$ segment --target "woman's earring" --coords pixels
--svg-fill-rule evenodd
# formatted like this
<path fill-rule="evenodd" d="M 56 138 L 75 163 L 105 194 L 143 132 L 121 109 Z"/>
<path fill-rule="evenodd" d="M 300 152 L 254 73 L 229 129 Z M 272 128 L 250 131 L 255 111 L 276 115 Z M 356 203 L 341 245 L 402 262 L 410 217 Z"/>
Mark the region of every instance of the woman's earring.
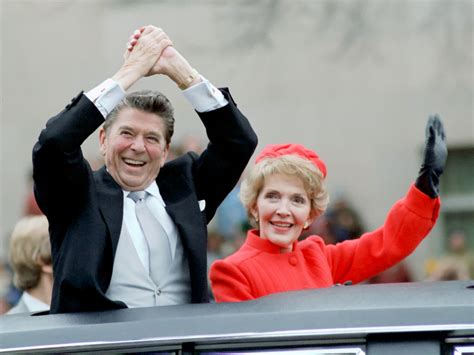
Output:
<path fill-rule="evenodd" d="M 306 230 L 309 228 L 309 224 L 306 222 L 304 225 L 303 229 Z"/>
<path fill-rule="evenodd" d="M 259 218 L 258 215 L 254 217 L 257 224 L 259 222 Z"/>

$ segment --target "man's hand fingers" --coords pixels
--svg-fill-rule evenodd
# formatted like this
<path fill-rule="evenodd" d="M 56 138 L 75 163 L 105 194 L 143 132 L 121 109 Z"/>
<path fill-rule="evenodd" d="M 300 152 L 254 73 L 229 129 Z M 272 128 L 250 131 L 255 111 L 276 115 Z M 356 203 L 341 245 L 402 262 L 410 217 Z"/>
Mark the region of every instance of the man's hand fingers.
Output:
<path fill-rule="evenodd" d="M 149 39 L 151 42 L 151 44 L 159 57 L 162 53 L 164 49 L 171 45 L 172 45 L 172 41 L 171 41 L 166 33 L 160 29 L 155 30 L 149 34 Z"/>
<path fill-rule="evenodd" d="M 173 46 L 173 42 L 169 39 L 164 39 L 160 41 L 158 45 L 160 56 L 166 48 L 170 46 Z"/>
<path fill-rule="evenodd" d="M 153 42 L 154 40 L 155 44 L 164 39 L 169 39 L 168 35 L 161 29 L 158 28 L 156 29 L 148 34 L 148 35 Z"/>
<path fill-rule="evenodd" d="M 144 26 L 139 29 L 139 33 L 140 31 L 141 35 L 144 35 L 149 34 L 153 32 L 164 32 L 163 29 L 156 27 L 152 25 L 147 25 L 149 26 Z"/>

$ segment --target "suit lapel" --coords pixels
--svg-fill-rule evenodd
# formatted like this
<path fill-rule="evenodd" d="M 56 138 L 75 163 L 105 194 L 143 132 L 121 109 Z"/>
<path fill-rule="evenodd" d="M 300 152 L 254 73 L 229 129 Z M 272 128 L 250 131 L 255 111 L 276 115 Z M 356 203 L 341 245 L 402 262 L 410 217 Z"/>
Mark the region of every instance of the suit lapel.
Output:
<path fill-rule="evenodd" d="M 160 173 L 157 179 L 157 183 L 166 206 L 166 210 L 178 228 L 184 246 L 188 253 L 188 258 L 190 258 L 190 266 L 195 266 L 199 259 L 205 260 L 206 242 L 206 226 L 204 222 L 202 213 L 199 210 L 197 198 L 194 192 L 181 174 L 173 177 Z M 192 260 L 193 257 L 197 257 L 197 260 Z"/>
<path fill-rule="evenodd" d="M 109 231 L 114 252 L 116 250 L 121 230 L 123 219 L 123 192 L 119 185 L 117 184 L 106 170 L 105 166 L 93 174 L 96 182 L 98 197 L 99 208 Z"/>

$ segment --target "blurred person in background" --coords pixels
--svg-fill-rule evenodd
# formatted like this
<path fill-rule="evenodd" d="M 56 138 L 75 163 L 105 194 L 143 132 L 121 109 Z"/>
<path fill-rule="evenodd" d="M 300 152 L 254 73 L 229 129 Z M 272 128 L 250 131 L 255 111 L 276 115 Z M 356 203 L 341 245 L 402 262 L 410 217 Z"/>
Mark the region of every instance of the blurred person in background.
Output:
<path fill-rule="evenodd" d="M 223 253 L 223 249 L 224 239 L 220 233 L 215 230 L 209 230 L 208 234 L 207 249 L 207 267 L 208 271 L 213 262 L 217 260 L 221 259 L 225 256 Z M 211 289 L 209 285 L 210 299 L 214 301 L 214 297 Z"/>
<path fill-rule="evenodd" d="M 246 232 L 243 232 L 243 227 L 248 224 L 248 217 L 245 208 L 239 198 L 241 185 L 241 178 L 237 184 L 228 195 L 216 211 L 216 227 L 218 231 L 224 238 L 227 243 L 233 244 L 237 238 L 243 234 L 245 236 Z"/>
<path fill-rule="evenodd" d="M 4 262 L 0 262 L 0 315 L 5 313 L 12 308 L 12 305 L 17 303 L 21 295 L 20 291 L 15 288 L 12 283 L 12 274 L 10 266 Z"/>
<path fill-rule="evenodd" d="M 191 134 L 187 134 L 181 139 L 177 142 L 174 142 L 170 145 L 167 158 L 167 161 L 170 161 L 179 157 L 183 155 L 188 152 L 193 152 L 199 154 L 201 154 L 205 149 L 201 142 L 200 138 L 196 136 Z"/>
<path fill-rule="evenodd" d="M 368 282 L 369 284 L 386 283 L 393 283 L 410 282 L 415 281 L 410 268 L 406 261 L 402 260 L 397 264 L 386 270 L 369 279 Z"/>
<path fill-rule="evenodd" d="M 469 249 L 466 238 L 465 232 L 461 230 L 455 230 L 449 234 L 447 241 L 447 252 L 440 258 L 436 260 L 434 269 L 432 273 L 428 278 L 428 280 L 436 281 L 445 280 L 467 280 L 474 279 L 474 254 Z"/>
<path fill-rule="evenodd" d="M 440 119 L 436 116 L 428 118 L 423 162 L 417 178 L 405 197 L 394 204 L 387 216 L 384 225 L 372 232 L 365 233 L 359 238 L 332 245 L 326 245 L 320 236 L 311 236 L 298 243 L 299 236 L 328 206 L 328 194 L 324 185 L 327 172 L 325 164 L 315 152 L 297 144 L 279 144 L 266 146 L 256 158 L 256 163 L 242 184 L 241 197 L 250 217 L 255 221 L 256 229 L 249 231 L 244 245 L 234 254 L 213 264 L 210 271 L 211 286 L 217 302 L 232 302 L 250 300 L 274 293 L 311 288 L 329 287 L 336 284 L 359 283 L 398 263 L 415 250 L 433 227 L 438 217 L 440 204 L 439 193 L 439 179 L 444 169 L 447 153 L 444 130 Z"/>
<path fill-rule="evenodd" d="M 194 152 L 198 154 L 200 154 L 205 150 L 205 146 L 203 142 L 199 136 L 189 133 L 188 133 L 181 138 L 179 143 L 177 147 L 178 149 L 178 155 L 182 155 L 189 152 Z"/>
<path fill-rule="evenodd" d="M 15 226 L 10 240 L 9 257 L 13 273 L 13 281 L 15 286 L 24 292 L 19 301 L 7 314 L 49 311 L 53 285 L 53 275 L 50 243 L 47 217 L 43 216 L 27 216 L 20 220 Z"/>
<path fill-rule="evenodd" d="M 235 185 L 257 145 L 257 138 L 247 119 L 239 110 L 227 89 L 219 90 L 195 70 L 175 48 L 165 31 L 153 26 L 146 26 L 134 32 L 130 37 L 122 66 L 112 77 L 85 94 L 81 93 L 61 112 L 46 123 L 33 150 L 35 193 L 40 208 L 46 215 L 50 224 L 52 252 L 55 278 L 50 313 L 100 311 L 132 307 L 140 307 L 209 302 L 206 254 L 207 226 L 218 206 Z M 201 156 L 191 152 L 165 164 L 174 130 L 174 108 L 163 94 L 153 91 L 125 92 L 138 81 L 150 75 L 163 75 L 172 80 L 196 110 L 205 127 L 210 142 Z M 81 145 L 98 128 L 100 149 L 105 159 L 105 166 L 95 172 L 83 157 Z"/>
<path fill-rule="evenodd" d="M 304 230 L 301 236 L 301 240 L 312 235 L 319 235 L 324 239 L 326 244 L 335 244 L 347 240 L 358 238 L 366 231 L 361 219 L 355 208 L 353 208 L 347 198 L 339 193 L 338 198 L 332 201 L 323 215 L 322 215 L 315 220 L 308 229 Z"/>
<path fill-rule="evenodd" d="M 356 210 L 351 207 L 347 199 L 343 197 L 339 197 L 332 205 L 325 214 L 328 221 L 331 232 L 337 244 L 338 243 L 344 241 L 358 238 L 363 234 L 364 230 L 360 217 Z"/>

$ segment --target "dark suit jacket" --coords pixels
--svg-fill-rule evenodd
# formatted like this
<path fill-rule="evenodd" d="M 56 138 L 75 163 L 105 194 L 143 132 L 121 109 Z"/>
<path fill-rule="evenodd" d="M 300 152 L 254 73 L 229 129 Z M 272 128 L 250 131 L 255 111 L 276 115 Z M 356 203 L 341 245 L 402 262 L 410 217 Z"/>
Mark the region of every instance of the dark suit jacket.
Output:
<path fill-rule="evenodd" d="M 49 219 L 53 262 L 54 280 L 51 313 L 109 310 L 126 307 L 124 303 L 108 299 L 105 295 L 110 283 L 114 259 L 122 224 L 123 212 L 123 194 L 120 187 L 107 172 L 105 167 L 93 173 L 79 146 L 105 121 L 97 108 L 81 93 L 60 113 L 48 121 L 33 149 L 33 168 L 36 198 L 40 207 Z M 165 203 L 167 212 L 177 226 L 189 264 L 193 303 L 209 302 L 207 281 L 206 258 L 207 231 L 206 226 L 213 216 L 217 207 L 237 182 L 257 144 L 257 138 L 248 121 L 237 108 L 228 91 L 222 90 L 229 104 L 212 112 L 198 113 L 206 129 L 210 143 L 201 156 L 191 152 L 164 165 L 156 180 Z M 206 209 L 200 212 L 198 200 L 206 200 Z"/>

